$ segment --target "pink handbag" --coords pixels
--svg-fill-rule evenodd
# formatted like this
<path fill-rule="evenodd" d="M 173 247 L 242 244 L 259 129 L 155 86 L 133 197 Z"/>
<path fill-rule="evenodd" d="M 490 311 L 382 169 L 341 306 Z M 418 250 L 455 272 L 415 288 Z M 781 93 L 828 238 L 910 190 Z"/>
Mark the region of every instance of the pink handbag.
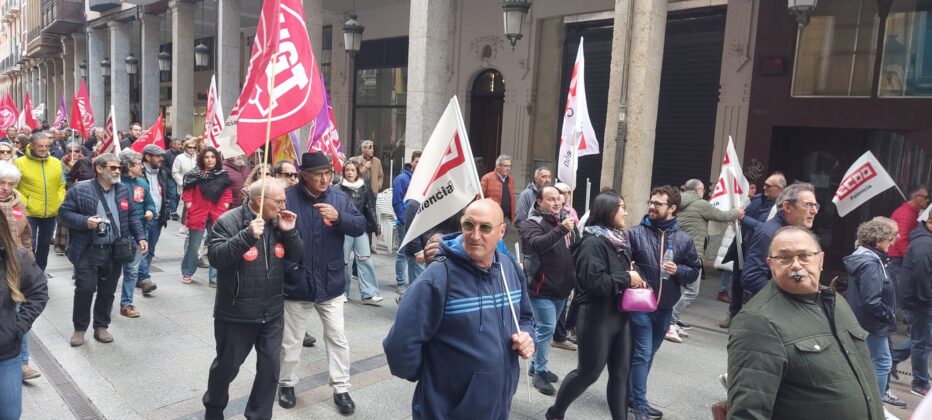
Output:
<path fill-rule="evenodd" d="M 657 299 L 654 294 L 652 289 L 648 288 L 628 288 L 623 291 L 618 306 L 619 311 L 628 312 L 654 312 L 657 308 Z"/>

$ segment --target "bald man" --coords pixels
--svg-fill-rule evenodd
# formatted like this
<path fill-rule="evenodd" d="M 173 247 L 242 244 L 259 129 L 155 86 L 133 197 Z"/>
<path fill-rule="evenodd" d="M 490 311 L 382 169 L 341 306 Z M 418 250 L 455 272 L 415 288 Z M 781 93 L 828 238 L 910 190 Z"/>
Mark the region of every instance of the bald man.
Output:
<path fill-rule="evenodd" d="M 508 419 L 512 398 L 519 383 L 519 357 L 526 359 L 534 353 L 534 344 L 530 334 L 533 327 L 533 318 L 522 272 L 511 259 L 497 250 L 497 245 L 505 233 L 503 214 L 499 205 L 489 198 L 471 203 L 460 220 L 461 232 L 447 236 L 440 244 L 440 253 L 408 290 L 400 303 L 395 324 L 382 343 L 393 375 L 418 383 L 412 406 L 412 417 L 424 419 L 467 418 Z M 516 329 L 509 304 L 519 318 L 520 330 Z"/>
<path fill-rule="evenodd" d="M 769 246 L 767 261 L 773 278 L 746 304 L 732 322 L 728 344 L 728 419 L 763 419 L 767 418 L 807 420 L 850 419 L 884 419 L 883 407 L 869 352 L 865 340 L 868 334 L 860 325 L 844 298 L 837 298 L 835 291 L 820 284 L 824 255 L 816 237 L 805 227 L 791 225 L 777 230 Z"/>

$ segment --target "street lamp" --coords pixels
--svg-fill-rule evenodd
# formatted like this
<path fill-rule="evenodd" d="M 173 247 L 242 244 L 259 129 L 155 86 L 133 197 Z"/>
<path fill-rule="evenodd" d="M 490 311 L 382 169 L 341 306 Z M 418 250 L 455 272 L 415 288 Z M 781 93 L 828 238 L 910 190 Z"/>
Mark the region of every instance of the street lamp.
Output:
<path fill-rule="evenodd" d="M 136 75 L 138 70 L 138 64 L 139 60 L 131 53 L 124 59 L 127 74 L 131 76 Z"/>
<path fill-rule="evenodd" d="M 79 64 L 80 74 L 81 72 L 81 78 L 85 80 L 87 79 L 87 61 L 83 60 L 81 64 Z"/>
<path fill-rule="evenodd" d="M 111 63 L 109 59 L 105 58 L 104 59 L 100 61 L 101 71 L 101 75 L 105 78 L 109 78 L 111 75 Z"/>
<path fill-rule="evenodd" d="M 203 68 L 207 67 L 210 51 L 208 47 L 201 42 L 194 48 L 195 56 L 195 66 L 199 68 Z"/>
<path fill-rule="evenodd" d="M 505 36 L 509 39 L 514 51 L 516 43 L 523 37 L 523 22 L 531 5 L 530 0 L 504 0 L 502 3 Z"/>
<path fill-rule="evenodd" d="M 349 16 L 349 20 L 344 23 L 343 30 L 345 50 L 349 55 L 354 55 L 360 51 L 362 38 L 365 27 L 356 20 L 358 16 L 354 14 Z"/>
<path fill-rule="evenodd" d="M 798 23 L 800 29 L 804 28 L 809 23 L 810 17 L 817 5 L 818 0 L 788 0 L 788 4 L 787 8 L 789 13 L 793 16 Z"/>
<path fill-rule="evenodd" d="M 163 51 L 158 54 L 158 60 L 159 70 L 162 72 L 171 72 L 171 54 L 166 51 Z"/>

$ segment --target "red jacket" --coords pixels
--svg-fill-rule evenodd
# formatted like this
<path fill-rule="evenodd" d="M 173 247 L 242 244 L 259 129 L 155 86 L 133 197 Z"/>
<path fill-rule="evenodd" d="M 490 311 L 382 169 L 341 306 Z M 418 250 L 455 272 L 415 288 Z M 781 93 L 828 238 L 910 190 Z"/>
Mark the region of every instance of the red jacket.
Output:
<path fill-rule="evenodd" d="M 232 207 L 238 207 L 242 204 L 244 196 L 243 189 L 248 186 L 245 185 L 245 181 L 253 170 L 247 165 L 241 167 L 237 167 L 226 159 L 223 163 L 223 168 L 227 173 L 231 182 L 231 186 L 233 193 L 233 200 Z"/>
<path fill-rule="evenodd" d="M 914 207 L 909 202 L 905 202 L 891 214 L 891 218 L 898 224 L 899 237 L 890 247 L 888 253 L 889 257 L 896 257 L 903 258 L 909 245 L 909 235 L 918 224 L 918 218 L 920 211 Z"/>
<path fill-rule="evenodd" d="M 489 198 L 502 205 L 503 184 L 498 174 L 494 170 L 484 175 L 480 182 L 484 198 Z M 515 220 L 515 217 L 517 204 L 515 200 L 514 178 L 509 175 L 507 179 L 510 195 L 510 205 L 511 209 L 510 214 L 510 220 Z"/>
<path fill-rule="evenodd" d="M 184 190 L 182 196 L 183 203 L 193 203 L 187 209 L 185 225 L 189 230 L 205 230 L 206 226 L 206 222 L 209 216 L 212 223 L 217 221 L 220 215 L 227 211 L 233 201 L 232 188 L 227 188 L 224 192 L 221 198 L 217 203 L 213 203 L 202 196 L 199 185 L 194 187 Z"/>

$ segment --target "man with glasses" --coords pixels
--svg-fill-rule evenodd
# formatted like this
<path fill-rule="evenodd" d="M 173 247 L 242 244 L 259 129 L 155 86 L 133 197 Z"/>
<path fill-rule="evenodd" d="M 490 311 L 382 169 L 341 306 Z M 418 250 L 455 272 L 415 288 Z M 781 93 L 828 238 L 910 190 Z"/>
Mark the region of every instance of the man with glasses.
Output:
<path fill-rule="evenodd" d="M 302 154 L 300 184 L 286 190 L 287 208 L 297 214 L 297 229 L 304 242 L 304 252 L 299 264 L 287 262 L 284 283 L 284 331 L 281 353 L 281 372 L 279 376 L 279 404 L 284 408 L 293 408 L 296 404 L 295 387 L 298 382 L 297 370 L 300 360 L 303 340 L 311 310 L 315 309 L 322 321 L 328 357 L 330 383 L 334 391 L 333 400 L 343 415 L 354 413 L 355 405 L 348 393 L 350 386 L 350 351 L 344 328 L 343 306 L 346 300 L 343 245 L 346 236 L 358 237 L 365 233 L 366 219 L 355 207 L 348 196 L 337 188 L 330 188 L 333 175 L 331 160 L 320 151 Z"/>
<path fill-rule="evenodd" d="M 32 228 L 34 253 L 37 265 L 44 271 L 47 265 L 50 241 L 55 231 L 56 220 L 61 203 L 65 196 L 66 181 L 64 175 L 63 166 L 60 160 L 50 155 L 50 150 L 53 140 L 45 133 L 41 132 L 31 135 L 24 156 L 13 161 L 22 174 L 22 179 L 17 189 L 27 200 L 27 218 Z"/>
<path fill-rule="evenodd" d="M 748 302 L 731 324 L 728 346 L 728 419 L 769 418 L 808 420 L 835 419 L 884 419 L 884 412 L 865 339 L 868 333 L 862 329 L 845 299 L 838 298 L 834 290 L 820 285 L 824 256 L 817 238 L 805 226 L 793 225 L 775 230 L 765 252 L 766 262 L 773 277 L 760 288 L 756 297 Z"/>
<path fill-rule="evenodd" d="M 417 382 L 411 409 L 413 418 L 477 418 L 498 419 L 507 418 L 520 378 L 519 357 L 527 359 L 534 354 L 534 342 L 530 334 L 533 329 L 533 317 L 524 276 L 517 264 L 496 248 L 505 233 L 503 213 L 499 205 L 489 198 L 470 203 L 460 220 L 461 233 L 440 242 L 440 258 L 434 261 L 411 287 L 400 303 L 394 325 L 382 343 L 391 373 L 403 379 Z M 512 309 L 518 318 L 519 330 L 512 318 Z"/>
<path fill-rule="evenodd" d="M 70 239 L 66 254 L 69 260 L 74 266 L 75 289 L 73 311 L 74 332 L 70 340 L 70 346 L 75 347 L 83 345 L 86 331 L 91 322 L 92 302 L 94 338 L 103 343 L 110 343 L 114 338 L 108 330 L 116 287 L 123 267 L 112 259 L 112 245 L 121 237 L 133 238 L 138 244 L 138 252 L 145 254 L 148 248 L 148 242 L 142 227 L 142 216 L 133 204 L 133 192 L 130 187 L 121 183 L 121 160 L 115 155 L 107 153 L 100 156 L 94 162 L 95 170 L 97 175 L 95 179 L 77 183 L 69 190 L 61 208 L 62 217 L 70 229 Z M 100 195 L 104 197 L 104 201 L 99 200 Z"/>
<path fill-rule="evenodd" d="M 286 188 L 297 184 L 299 180 L 299 174 L 295 165 L 291 162 L 283 160 L 279 162 L 273 167 L 272 172 L 273 177 L 280 180 Z"/>

